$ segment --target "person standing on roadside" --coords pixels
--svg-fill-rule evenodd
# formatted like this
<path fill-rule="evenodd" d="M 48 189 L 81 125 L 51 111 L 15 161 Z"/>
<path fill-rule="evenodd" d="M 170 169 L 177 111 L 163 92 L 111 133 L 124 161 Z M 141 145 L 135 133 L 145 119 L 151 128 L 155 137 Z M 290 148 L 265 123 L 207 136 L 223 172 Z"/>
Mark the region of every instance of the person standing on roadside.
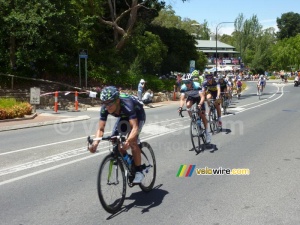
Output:
<path fill-rule="evenodd" d="M 176 81 L 177 91 L 180 91 L 181 85 L 182 77 L 181 73 L 178 73 L 176 77 Z"/>
<path fill-rule="evenodd" d="M 142 95 L 144 88 L 145 84 L 145 80 L 143 79 L 141 79 L 138 85 L 138 98 L 141 102 L 142 100 Z"/>

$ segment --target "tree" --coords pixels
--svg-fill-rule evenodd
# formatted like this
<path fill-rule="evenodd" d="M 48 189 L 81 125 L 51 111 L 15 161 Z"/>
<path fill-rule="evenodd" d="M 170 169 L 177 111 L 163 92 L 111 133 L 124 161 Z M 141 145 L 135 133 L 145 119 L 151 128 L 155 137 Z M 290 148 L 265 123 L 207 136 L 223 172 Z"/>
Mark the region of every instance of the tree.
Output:
<path fill-rule="evenodd" d="M 297 36 L 280 40 L 273 46 L 272 51 L 272 66 L 277 69 L 280 70 L 282 69 L 289 70 L 291 66 L 299 68 L 300 62 L 300 34 L 297 35 Z"/>
<path fill-rule="evenodd" d="M 97 15 L 100 22 L 109 26 L 113 29 L 114 42 L 116 49 L 120 50 L 124 47 L 125 43 L 130 36 L 132 32 L 138 18 L 148 21 L 152 19 L 157 16 L 160 9 L 164 7 L 164 2 L 160 2 L 157 0 L 150 0 L 146 1 L 142 0 L 133 0 L 125 1 L 108 0 L 106 1 L 102 0 L 101 6 L 103 10 L 101 15 Z"/>
<path fill-rule="evenodd" d="M 162 63 L 162 67 L 161 72 L 165 74 L 171 71 L 176 71 L 187 72 L 189 68 L 189 60 L 197 60 L 199 56 L 195 46 L 196 42 L 194 37 L 183 30 L 175 28 L 168 28 L 156 26 L 151 26 L 148 30 L 155 34 L 159 35 L 163 43 L 167 46 L 168 50 L 167 56 Z"/>
<path fill-rule="evenodd" d="M 277 33 L 277 37 L 281 40 L 285 38 L 288 38 L 293 37 L 300 33 L 300 14 L 291 12 L 287 12 L 289 13 L 285 13 L 279 18 L 277 18 L 277 26 L 279 30 Z"/>
<path fill-rule="evenodd" d="M 160 26 L 168 28 L 172 28 L 182 29 L 186 31 L 188 33 L 197 37 L 197 39 L 208 40 L 210 39 L 210 35 L 211 31 L 208 27 L 207 21 L 205 19 L 203 24 L 201 24 L 195 20 L 189 19 L 191 18 L 186 18 L 182 19 L 181 17 L 176 15 L 174 10 L 173 9 L 170 5 L 160 11 L 158 17 L 157 17 L 153 20 L 151 24 L 156 26 Z"/>
<path fill-rule="evenodd" d="M 1 26 L 0 31 L 3 47 L 8 50 L 1 50 L 9 60 L 10 68 L 16 70 L 21 68 L 30 71 L 30 74 L 45 71 L 46 69 L 62 67 L 70 62 L 69 57 L 73 58 L 74 42 L 76 35 L 74 27 L 76 27 L 76 20 L 74 16 L 73 8 L 69 1 L 62 2 L 60 1 L 51 1 L 47 0 L 43 1 L 35 0 L 30 1 L 20 0 L 14 0 L 10 1 L 0 1 Z"/>

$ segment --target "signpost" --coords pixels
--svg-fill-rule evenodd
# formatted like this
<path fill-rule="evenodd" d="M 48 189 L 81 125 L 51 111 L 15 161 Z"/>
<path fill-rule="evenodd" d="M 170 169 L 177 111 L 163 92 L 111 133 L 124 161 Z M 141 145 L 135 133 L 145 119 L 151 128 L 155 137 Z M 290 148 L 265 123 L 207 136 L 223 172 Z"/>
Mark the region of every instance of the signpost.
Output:
<path fill-rule="evenodd" d="M 190 71 L 188 72 L 192 73 L 195 69 L 195 60 L 190 60 Z"/>
<path fill-rule="evenodd" d="M 33 106 L 33 113 L 37 112 L 36 111 L 36 105 L 40 104 L 40 88 L 33 87 L 31 88 L 30 89 L 30 104 L 34 105 Z"/>
<path fill-rule="evenodd" d="M 82 87 L 81 84 L 81 59 L 84 59 L 85 61 L 85 86 L 87 90 L 87 63 L 88 53 L 87 49 L 80 49 L 79 52 L 79 83 L 80 87 Z"/>

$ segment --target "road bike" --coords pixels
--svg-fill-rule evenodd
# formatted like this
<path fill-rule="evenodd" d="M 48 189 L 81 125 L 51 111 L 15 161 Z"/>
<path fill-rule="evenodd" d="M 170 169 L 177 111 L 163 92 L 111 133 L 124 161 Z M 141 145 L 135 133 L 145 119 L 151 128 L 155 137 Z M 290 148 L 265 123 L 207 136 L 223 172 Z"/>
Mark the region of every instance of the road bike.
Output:
<path fill-rule="evenodd" d="M 209 116 L 208 114 L 209 120 L 210 129 L 212 133 L 212 134 L 219 133 L 222 129 L 223 128 L 218 125 L 218 121 L 217 110 L 215 106 L 215 101 L 217 100 L 211 99 L 209 100 L 207 100 L 209 107 Z"/>
<path fill-rule="evenodd" d="M 123 156 L 119 150 L 120 146 L 122 148 L 123 144 L 126 139 L 122 134 L 115 136 L 108 136 L 100 138 L 96 138 L 92 139 L 89 135 L 88 140 L 88 147 L 92 144 L 94 140 L 104 140 L 108 141 L 113 144 L 108 147 L 110 152 L 101 162 L 98 174 L 97 184 L 98 196 L 101 204 L 105 210 L 109 213 L 114 213 L 118 212 L 121 208 L 124 202 L 126 194 L 126 182 L 130 188 L 136 186 L 133 182 L 135 175 L 135 169 L 134 162 L 130 165 L 123 158 Z M 141 150 L 141 162 L 143 173 L 145 176 L 141 183 L 138 184 L 142 191 L 147 192 L 151 191 L 154 185 L 156 177 L 156 161 L 153 149 L 148 142 L 141 142 L 139 146 Z M 127 150 L 129 155 L 130 150 Z"/>
<path fill-rule="evenodd" d="M 222 97 L 222 101 L 223 115 L 226 115 L 227 113 L 227 109 L 229 105 L 229 98 L 225 95 L 229 92 L 221 92 Z"/>
<path fill-rule="evenodd" d="M 187 111 L 191 112 L 189 114 L 191 119 L 190 128 L 190 134 L 193 147 L 196 153 L 197 152 L 198 153 L 205 150 L 206 139 L 206 135 L 205 128 L 200 116 L 199 115 L 200 110 L 197 104 L 198 103 L 194 103 L 191 108 L 192 109 L 182 109 L 178 112 L 181 117 L 185 117 L 182 114 L 183 111 Z M 201 140 L 202 138 L 203 145 L 201 145 Z"/>
<path fill-rule="evenodd" d="M 237 98 L 240 99 L 241 95 L 242 87 L 240 86 L 241 87 L 237 87 Z"/>

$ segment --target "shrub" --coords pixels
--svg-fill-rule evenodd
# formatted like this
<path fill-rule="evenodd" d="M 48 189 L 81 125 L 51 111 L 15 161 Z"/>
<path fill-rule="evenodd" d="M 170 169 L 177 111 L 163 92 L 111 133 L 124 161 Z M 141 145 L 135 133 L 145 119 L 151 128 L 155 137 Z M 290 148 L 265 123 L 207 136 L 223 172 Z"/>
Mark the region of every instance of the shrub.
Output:
<path fill-rule="evenodd" d="M 30 115 L 32 110 L 32 106 L 29 103 L 25 102 L 17 102 L 15 99 L 11 98 L 9 99 L 1 99 L 0 102 L 0 120 L 17 118 L 21 118 L 25 116 L 23 115 Z"/>

